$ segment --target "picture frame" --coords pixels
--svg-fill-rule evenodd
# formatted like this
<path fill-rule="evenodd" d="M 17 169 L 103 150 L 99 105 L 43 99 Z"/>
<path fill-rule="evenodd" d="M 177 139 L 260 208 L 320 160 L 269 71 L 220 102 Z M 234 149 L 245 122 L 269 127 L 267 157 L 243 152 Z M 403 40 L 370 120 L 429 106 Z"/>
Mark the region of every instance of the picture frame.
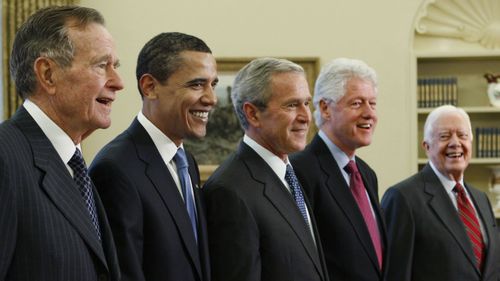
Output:
<path fill-rule="evenodd" d="M 216 58 L 219 82 L 216 88 L 216 92 L 218 103 L 215 109 L 211 112 L 209 121 L 207 125 L 207 135 L 202 139 L 198 140 L 190 139 L 184 141 L 184 145 L 195 157 L 198 163 L 202 183 L 204 183 L 224 159 L 231 153 L 236 150 L 244 133 L 234 112 L 230 98 L 230 90 L 237 72 L 252 60 L 255 59 L 250 57 L 239 57 L 237 58 Z M 284 58 L 302 66 L 305 72 L 311 94 L 313 94 L 315 80 L 319 72 L 319 58 L 315 57 L 286 57 Z M 309 141 L 318 130 L 311 120 L 310 128 L 308 136 Z M 313 110 L 311 102 L 311 112 Z"/>

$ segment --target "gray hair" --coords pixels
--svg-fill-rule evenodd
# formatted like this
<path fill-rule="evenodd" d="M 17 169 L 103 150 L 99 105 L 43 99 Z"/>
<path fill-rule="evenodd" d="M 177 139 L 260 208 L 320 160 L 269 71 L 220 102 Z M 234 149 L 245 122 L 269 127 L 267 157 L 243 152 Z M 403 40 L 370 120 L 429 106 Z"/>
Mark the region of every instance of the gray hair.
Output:
<path fill-rule="evenodd" d="M 466 121 L 469 129 L 469 133 L 472 141 L 473 137 L 472 130 L 470 119 L 468 114 L 461 108 L 456 107 L 452 105 L 443 105 L 438 107 L 431 111 L 426 120 L 424 126 L 424 133 L 423 140 L 430 144 L 432 135 L 434 129 L 434 125 L 438 119 L 445 115 L 452 113 L 457 113 L 463 117 Z"/>
<path fill-rule="evenodd" d="M 52 6 L 39 10 L 29 17 L 27 21 L 22 24 L 15 37 L 12 50 L 10 62 L 10 73 L 15 83 L 17 92 L 21 98 L 25 99 L 35 91 L 36 85 L 36 76 L 33 68 L 35 60 L 40 57 L 45 57 L 53 59 L 56 63 L 62 67 L 70 67 L 74 57 L 75 49 L 68 35 L 69 28 L 84 28 L 92 23 L 104 25 L 105 23 L 103 16 L 96 10 L 91 8 L 75 6 Z"/>
<path fill-rule="evenodd" d="M 358 78 L 372 83 L 375 93 L 377 93 L 377 77 L 375 71 L 364 62 L 356 59 L 339 58 L 332 61 L 323 67 L 316 81 L 313 103 L 315 109 L 314 114 L 315 122 L 318 128 L 324 123 L 319 106 L 320 101 L 323 100 L 329 102 L 337 103 L 346 93 L 346 86 L 349 80 L 353 78 Z"/>
<path fill-rule="evenodd" d="M 274 74 L 281 73 L 293 72 L 305 74 L 303 68 L 299 65 L 285 59 L 269 58 L 259 58 L 253 60 L 241 69 L 237 74 L 233 84 L 231 95 L 234 109 L 242 127 L 245 131 L 249 125 L 243 110 L 243 106 L 247 101 L 262 109 L 266 108 L 268 102 L 272 95 L 270 87 L 272 77 Z"/>

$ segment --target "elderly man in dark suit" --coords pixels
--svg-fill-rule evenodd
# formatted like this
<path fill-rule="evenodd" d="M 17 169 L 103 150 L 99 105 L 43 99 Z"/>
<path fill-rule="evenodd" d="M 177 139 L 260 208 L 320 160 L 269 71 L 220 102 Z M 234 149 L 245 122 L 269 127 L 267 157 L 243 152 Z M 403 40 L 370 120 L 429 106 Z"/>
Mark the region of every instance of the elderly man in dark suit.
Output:
<path fill-rule="evenodd" d="M 309 106 L 311 98 L 303 68 L 289 61 L 270 58 L 260 58 L 252 61 L 238 72 L 232 88 L 232 101 L 241 124 L 245 131 L 244 137 L 237 151 L 228 158 L 214 173 L 208 180 L 204 188 L 207 205 L 207 217 L 212 265 L 213 279 L 219 281 L 257 281 L 304 280 L 313 281 L 328 280 L 314 218 L 298 181 L 288 160 L 288 154 L 304 148 L 311 117 Z"/>
<path fill-rule="evenodd" d="M 26 101 L 10 120 L 4 122 L 0 126 L 0 280 L 80 281 L 119 280 L 119 269 L 111 232 L 102 204 L 89 178 L 80 150 L 80 142 L 93 131 L 110 125 L 110 110 L 117 91 L 123 88 L 121 79 L 116 71 L 118 62 L 112 37 L 104 27 L 104 20 L 99 12 L 88 8 L 68 6 L 46 8 L 38 11 L 22 25 L 15 38 L 10 65 L 18 94 Z"/>
<path fill-rule="evenodd" d="M 179 33 L 162 33 L 151 39 L 142 49 L 139 55 L 136 71 L 138 86 L 143 101 L 142 110 L 128 128 L 100 151 L 91 165 L 90 173 L 103 200 L 114 234 L 123 277 L 121 281 L 210 281 L 209 260 L 204 209 L 201 201 L 199 188 L 200 182 L 198 167 L 192 155 L 184 151 L 183 140 L 189 137 L 201 138 L 205 135 L 208 116 L 216 102 L 214 87 L 218 81 L 215 60 L 208 46 L 200 39 L 190 35 Z"/>
<path fill-rule="evenodd" d="M 387 242 L 384 223 L 379 204 L 377 178 L 375 172 L 361 159 L 355 155 L 356 149 L 370 145 L 377 121 L 376 107 L 377 95 L 377 83 L 375 71 L 362 61 L 351 59 L 339 58 L 324 66 L 316 82 L 314 101 L 316 123 L 320 130 L 305 150 L 292 156 L 291 160 L 311 202 L 324 248 L 327 267 L 331 280 L 368 281 L 384 280 L 384 269 L 388 266 L 385 257 Z M 347 169 L 348 163 L 352 165 L 358 172 Z"/>
<path fill-rule="evenodd" d="M 392 242 L 392 247 L 388 255 L 391 265 L 388 272 L 388 281 L 500 281 L 498 274 L 500 252 L 500 245 L 498 239 L 498 229 L 487 195 L 464 182 L 464 173 L 472 156 L 472 133 L 470 119 L 465 111 L 450 105 L 435 108 L 428 116 L 424 126 L 424 134 L 423 147 L 429 159 L 428 164 L 418 173 L 388 189 L 381 202 L 385 212 L 389 238 Z"/>

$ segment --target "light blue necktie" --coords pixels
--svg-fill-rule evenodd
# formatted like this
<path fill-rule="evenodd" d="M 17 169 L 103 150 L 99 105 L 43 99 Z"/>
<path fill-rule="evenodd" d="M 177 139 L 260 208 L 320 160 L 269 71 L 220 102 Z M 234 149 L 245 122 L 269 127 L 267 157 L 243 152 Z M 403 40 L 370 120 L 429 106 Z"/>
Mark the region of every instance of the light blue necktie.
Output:
<path fill-rule="evenodd" d="M 96 231 L 99 240 L 101 239 L 100 235 L 100 231 L 93 193 L 92 188 L 92 183 L 90 177 L 89 177 L 87 168 L 81 153 L 79 149 L 77 148 L 74 154 L 68 163 L 68 164 L 72 169 L 74 174 L 73 178 L 79 188 L 79 190 L 89 214 L 91 221 Z"/>
<path fill-rule="evenodd" d="M 285 179 L 289 185 L 293 196 L 297 206 L 304 219 L 308 232 L 310 229 L 310 227 L 308 219 L 306 207 L 303 194 L 300 185 L 292 167 L 290 164 L 287 164 L 286 167 Z"/>
<path fill-rule="evenodd" d="M 174 157 L 175 162 L 177 167 L 177 170 L 180 180 L 182 192 L 187 211 L 191 222 L 195 239 L 197 242 L 197 226 L 196 209 L 193 194 L 193 190 L 191 181 L 188 170 L 188 164 L 185 152 L 180 147 Z"/>

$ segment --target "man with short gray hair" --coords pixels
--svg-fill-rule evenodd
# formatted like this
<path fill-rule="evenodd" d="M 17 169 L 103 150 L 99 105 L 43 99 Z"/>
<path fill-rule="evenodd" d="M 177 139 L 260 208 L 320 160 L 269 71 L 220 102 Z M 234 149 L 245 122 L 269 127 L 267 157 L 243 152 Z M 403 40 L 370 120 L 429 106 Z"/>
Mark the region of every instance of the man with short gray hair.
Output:
<path fill-rule="evenodd" d="M 214 173 L 208 180 L 203 190 L 207 204 L 207 221 L 209 236 L 209 248 L 211 253 L 213 281 L 263 281 L 304 280 L 313 281 L 328 280 L 320 243 L 313 215 L 298 181 L 288 160 L 288 154 L 303 149 L 306 144 L 306 138 L 311 118 L 309 107 L 311 97 L 303 69 L 298 65 L 286 60 L 270 58 L 260 58 L 252 61 L 239 71 L 233 84 L 232 99 L 234 107 L 245 133 L 244 137 L 237 151 L 230 156 Z"/>
<path fill-rule="evenodd" d="M 110 227 L 101 201 L 88 175 L 86 166 L 81 153 L 81 141 L 97 129 L 110 127 L 111 106 L 116 97 L 116 92 L 124 87 L 116 68 L 119 64 L 113 38 L 105 28 L 103 16 L 94 9 L 75 6 L 47 7 L 36 12 L 20 27 L 13 44 L 10 69 L 18 93 L 25 101 L 11 119 L 0 124 L 0 280 L 33 281 L 75 281 L 120 280 L 119 268 Z"/>
<path fill-rule="evenodd" d="M 469 116 L 463 109 L 450 105 L 443 105 L 432 110 L 426 119 L 422 146 L 429 160 L 427 164 L 417 173 L 389 188 L 384 195 L 382 200 L 391 247 L 388 253 L 390 264 L 387 275 L 387 281 L 498 281 L 500 277 L 498 272 L 500 260 L 499 230 L 487 195 L 465 182 L 465 173 L 472 156 L 472 129 Z"/>
<path fill-rule="evenodd" d="M 323 67 L 316 82 L 314 100 L 316 124 L 320 130 L 305 150 L 290 157 L 294 166 L 313 207 L 324 249 L 327 267 L 331 280 L 367 281 L 377 281 L 384 280 L 384 271 L 387 266 L 384 259 L 387 246 L 385 229 L 378 198 L 378 186 L 376 174 L 364 161 L 355 155 L 356 150 L 371 143 L 377 120 L 376 108 L 377 96 L 377 78 L 373 69 L 360 60 L 340 58 L 334 60 Z"/>

